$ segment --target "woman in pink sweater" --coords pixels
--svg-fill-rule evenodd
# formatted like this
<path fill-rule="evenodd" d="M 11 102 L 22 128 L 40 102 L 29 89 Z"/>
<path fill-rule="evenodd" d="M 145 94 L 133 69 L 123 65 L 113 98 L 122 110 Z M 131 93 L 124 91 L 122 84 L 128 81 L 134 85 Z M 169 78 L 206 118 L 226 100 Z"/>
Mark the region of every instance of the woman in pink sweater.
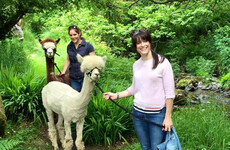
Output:
<path fill-rule="evenodd" d="M 133 113 L 152 122 L 163 125 L 163 128 L 148 123 L 135 117 L 133 119 L 134 127 L 142 148 L 142 150 L 155 150 L 158 148 L 156 146 L 164 141 L 166 131 L 171 131 L 173 124 L 171 116 L 172 114 L 173 100 L 175 96 L 175 90 L 173 73 L 171 65 L 169 61 L 165 57 L 158 54 L 151 49 L 151 34 L 144 29 L 139 30 L 134 30 L 132 37 L 132 42 L 133 46 L 141 56 L 133 65 L 133 79 L 132 84 L 130 87 L 123 91 L 115 93 L 109 92 L 103 94 L 105 99 L 108 101 L 109 97 L 114 100 L 125 97 L 134 96 Z"/>

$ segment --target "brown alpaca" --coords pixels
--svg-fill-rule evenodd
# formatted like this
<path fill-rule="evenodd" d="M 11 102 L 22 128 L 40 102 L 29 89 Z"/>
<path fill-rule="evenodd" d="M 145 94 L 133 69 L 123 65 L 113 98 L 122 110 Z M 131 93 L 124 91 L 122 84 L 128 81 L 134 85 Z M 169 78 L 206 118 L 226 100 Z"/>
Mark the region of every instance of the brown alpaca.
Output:
<path fill-rule="evenodd" d="M 69 79 L 68 74 L 67 74 L 62 77 L 61 77 L 57 75 L 55 75 L 55 71 L 54 67 L 55 63 L 54 60 L 54 56 L 56 53 L 56 46 L 60 40 L 61 39 L 56 40 L 56 41 L 52 39 L 47 39 L 43 40 L 39 39 L 39 41 L 45 53 L 46 59 L 46 65 L 47 83 L 51 82 L 52 81 L 59 81 L 67 84 L 71 84 L 70 83 Z"/>

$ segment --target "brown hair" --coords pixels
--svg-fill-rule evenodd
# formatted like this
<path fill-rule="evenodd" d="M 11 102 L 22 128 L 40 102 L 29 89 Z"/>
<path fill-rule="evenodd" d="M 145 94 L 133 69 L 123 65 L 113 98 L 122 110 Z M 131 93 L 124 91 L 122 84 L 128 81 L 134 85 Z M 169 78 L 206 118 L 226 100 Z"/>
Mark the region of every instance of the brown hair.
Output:
<path fill-rule="evenodd" d="M 82 34 L 81 33 L 80 27 L 79 29 L 77 26 L 73 25 L 71 26 L 69 26 L 68 29 L 68 35 L 71 29 L 72 31 L 72 29 L 75 30 L 76 33 L 80 34 L 80 38 Z"/>
<path fill-rule="evenodd" d="M 132 33 L 132 44 L 135 49 L 136 49 L 136 47 L 137 43 L 141 40 L 148 41 L 150 44 L 151 46 L 152 42 L 151 35 L 148 31 L 147 32 L 145 28 L 143 28 L 139 30 L 134 30 Z M 153 69 L 157 68 L 158 64 L 163 62 L 165 58 L 164 56 L 160 55 L 161 56 L 161 60 L 159 60 L 158 55 L 155 51 L 151 49 L 151 51 L 153 59 L 153 65 L 152 69 Z"/>

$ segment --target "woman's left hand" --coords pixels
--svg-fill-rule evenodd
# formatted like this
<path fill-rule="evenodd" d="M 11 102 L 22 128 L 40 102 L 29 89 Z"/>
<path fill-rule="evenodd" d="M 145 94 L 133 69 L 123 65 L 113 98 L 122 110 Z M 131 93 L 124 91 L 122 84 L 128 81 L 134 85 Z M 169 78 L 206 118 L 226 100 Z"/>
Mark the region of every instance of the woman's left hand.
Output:
<path fill-rule="evenodd" d="M 162 130 L 167 132 L 168 130 L 170 132 L 173 125 L 173 123 L 171 117 L 168 117 L 164 119 L 163 124 L 164 128 Z"/>

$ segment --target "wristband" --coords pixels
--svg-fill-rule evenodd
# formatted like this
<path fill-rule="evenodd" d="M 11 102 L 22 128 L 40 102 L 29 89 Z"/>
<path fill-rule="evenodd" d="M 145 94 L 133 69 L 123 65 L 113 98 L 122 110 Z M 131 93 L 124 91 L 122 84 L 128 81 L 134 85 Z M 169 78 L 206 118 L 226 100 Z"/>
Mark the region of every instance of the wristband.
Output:
<path fill-rule="evenodd" d="M 117 98 L 115 99 L 119 99 L 119 93 L 117 93 Z"/>

